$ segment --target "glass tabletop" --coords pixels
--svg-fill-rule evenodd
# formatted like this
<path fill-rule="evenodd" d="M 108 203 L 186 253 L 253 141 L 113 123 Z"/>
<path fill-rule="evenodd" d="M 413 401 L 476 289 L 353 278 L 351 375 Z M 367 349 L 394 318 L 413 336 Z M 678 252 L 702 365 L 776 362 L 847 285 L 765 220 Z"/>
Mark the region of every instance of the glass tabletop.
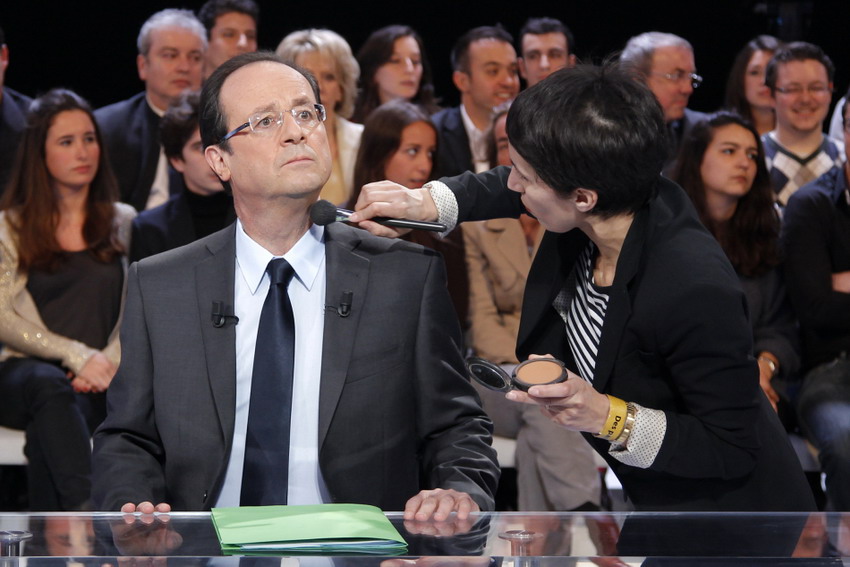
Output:
<path fill-rule="evenodd" d="M 338 565 L 396 567 L 404 565 L 504 565 L 508 566 L 589 565 L 850 565 L 850 514 L 826 513 L 807 514 L 791 513 L 519 513 L 515 512 L 479 513 L 468 521 L 424 522 L 405 522 L 399 512 L 386 514 L 409 545 L 404 557 L 354 556 L 327 558 L 313 556 L 296 558 L 223 556 L 209 513 L 179 512 L 162 515 L 146 515 L 96 512 L 92 513 L 0 513 L 0 567 L 16 565 L 48 567 L 73 564 L 110 567 L 205 565 L 225 567 L 285 567 L 300 565 Z"/>

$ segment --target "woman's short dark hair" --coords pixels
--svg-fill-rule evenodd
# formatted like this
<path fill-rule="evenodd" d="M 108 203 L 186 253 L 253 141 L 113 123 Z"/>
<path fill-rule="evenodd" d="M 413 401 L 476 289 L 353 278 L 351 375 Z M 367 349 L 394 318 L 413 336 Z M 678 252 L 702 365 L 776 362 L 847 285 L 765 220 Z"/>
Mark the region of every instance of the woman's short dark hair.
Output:
<path fill-rule="evenodd" d="M 728 111 L 720 111 L 695 124 L 683 140 L 671 178 L 682 186 L 692 199 L 702 222 L 718 240 L 736 271 L 741 275 L 751 277 L 763 274 L 779 263 L 778 239 L 780 225 L 774 202 L 774 193 L 765 164 L 764 150 L 757 132 L 751 124 L 736 113 Z M 701 168 L 706 151 L 719 128 L 732 124 L 740 126 L 752 134 L 757 148 L 756 173 L 750 192 L 739 199 L 735 212 L 728 223 L 717 223 L 708 214 Z"/>
<path fill-rule="evenodd" d="M 612 62 L 602 66 L 584 65 L 559 70 L 543 81 L 521 93 L 512 105 L 507 117 L 507 133 L 512 146 L 529 164 L 543 181 L 559 194 L 570 195 L 577 187 L 597 191 L 598 201 L 592 213 L 605 217 L 637 211 L 654 195 L 657 180 L 666 156 L 666 129 L 661 108 L 652 92 L 630 73 Z"/>
<path fill-rule="evenodd" d="M 421 37 L 413 28 L 405 25 L 391 25 L 377 30 L 370 35 L 357 53 L 357 60 L 360 66 L 359 90 L 351 120 L 358 123 L 363 123 L 372 111 L 381 105 L 378 86 L 375 80 L 375 76 L 379 68 L 391 59 L 396 39 L 411 37 L 416 41 L 420 51 L 422 64 L 422 75 L 418 90 L 410 102 L 421 105 L 430 115 L 440 109 L 435 98 L 430 64 Z"/>
<path fill-rule="evenodd" d="M 118 197 L 117 183 L 112 171 L 98 124 L 87 101 L 70 90 L 57 88 L 50 91 L 32 101 L 27 116 L 27 123 L 22 135 L 14 166 L 0 204 L 0 209 L 11 212 L 7 217 L 17 237 L 20 269 L 25 270 L 32 267 L 50 270 L 57 266 L 65 254 L 55 237 L 59 218 L 59 208 L 46 160 L 45 146 L 48 132 L 58 114 L 68 111 L 82 111 L 91 119 L 100 152 L 98 167 L 89 188 L 83 234 L 88 249 L 99 261 L 110 262 L 116 254 L 124 252 L 113 229 L 114 204 Z"/>
<path fill-rule="evenodd" d="M 782 45 L 781 41 L 771 35 L 760 35 L 747 43 L 738 53 L 733 64 L 726 84 L 725 103 L 726 108 L 736 111 L 739 115 L 748 121 L 753 121 L 752 109 L 746 97 L 745 86 L 746 71 L 753 54 L 758 51 L 764 51 L 773 55 Z"/>
<path fill-rule="evenodd" d="M 402 100 L 395 100 L 383 104 L 373 111 L 365 122 L 354 170 L 354 190 L 349 203 L 351 209 L 356 202 L 363 185 L 385 179 L 385 168 L 390 159 L 401 145 L 402 132 L 408 125 L 419 122 L 427 123 L 436 132 L 436 128 L 428 115 L 418 106 Z"/>

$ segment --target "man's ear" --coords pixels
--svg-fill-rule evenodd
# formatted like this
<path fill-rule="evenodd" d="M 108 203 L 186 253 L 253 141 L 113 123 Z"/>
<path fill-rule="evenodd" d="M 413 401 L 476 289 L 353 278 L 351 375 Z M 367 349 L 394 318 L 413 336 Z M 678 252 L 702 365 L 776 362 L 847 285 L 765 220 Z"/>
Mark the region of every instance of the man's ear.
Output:
<path fill-rule="evenodd" d="M 588 213 L 592 211 L 598 202 L 598 193 L 594 190 L 582 188 L 578 188 L 573 192 L 573 197 L 577 210 L 583 213 Z"/>
<path fill-rule="evenodd" d="M 527 71 L 525 63 L 524 58 L 520 56 L 521 57 L 517 57 L 518 70 L 521 77 L 527 81 L 528 79 L 527 75 Z"/>
<path fill-rule="evenodd" d="M 168 160 L 170 164 L 174 169 L 180 173 L 185 173 L 185 161 L 182 159 L 169 157 Z"/>
<path fill-rule="evenodd" d="M 147 82 L 147 57 L 138 53 L 136 62 L 137 64 L 137 69 L 139 77 L 143 82 Z"/>
<path fill-rule="evenodd" d="M 204 149 L 204 155 L 207 162 L 219 179 L 223 181 L 230 181 L 231 177 L 231 173 L 227 163 L 226 154 L 218 145 L 211 145 Z"/>
<path fill-rule="evenodd" d="M 452 77 L 453 82 L 456 87 L 461 93 L 465 93 L 469 90 L 470 80 L 469 74 L 461 71 L 454 71 Z"/>

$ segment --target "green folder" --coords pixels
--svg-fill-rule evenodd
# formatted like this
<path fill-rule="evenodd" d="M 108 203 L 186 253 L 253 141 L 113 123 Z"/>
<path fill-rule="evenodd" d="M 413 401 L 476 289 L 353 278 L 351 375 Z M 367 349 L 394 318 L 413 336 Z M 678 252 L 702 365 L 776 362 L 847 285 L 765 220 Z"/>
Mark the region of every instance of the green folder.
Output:
<path fill-rule="evenodd" d="M 297 506 L 257 506 L 218 508 L 212 509 L 212 519 L 224 554 L 289 554 L 310 553 L 333 554 L 372 554 L 397 555 L 407 553 L 407 543 L 378 507 L 356 504 L 322 504 Z"/>

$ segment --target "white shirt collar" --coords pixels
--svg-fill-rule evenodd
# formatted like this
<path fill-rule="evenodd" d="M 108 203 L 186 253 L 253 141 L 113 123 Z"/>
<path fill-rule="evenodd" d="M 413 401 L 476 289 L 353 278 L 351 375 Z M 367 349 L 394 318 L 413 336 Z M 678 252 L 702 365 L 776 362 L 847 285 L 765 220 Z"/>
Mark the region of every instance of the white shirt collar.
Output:
<path fill-rule="evenodd" d="M 460 104 L 460 110 L 461 118 L 469 140 L 473 161 L 481 161 L 487 159 L 487 136 L 490 129 L 479 130 L 475 125 L 467 112 L 464 104 Z"/>
<path fill-rule="evenodd" d="M 324 259 L 324 227 L 313 224 L 290 250 L 283 256 L 293 268 L 295 273 L 295 280 L 300 282 L 309 291 L 315 283 Z M 246 284 L 254 295 L 263 279 L 269 261 L 276 257 L 248 236 L 239 220 L 237 218 L 236 235 L 236 253 L 237 265 Z"/>

